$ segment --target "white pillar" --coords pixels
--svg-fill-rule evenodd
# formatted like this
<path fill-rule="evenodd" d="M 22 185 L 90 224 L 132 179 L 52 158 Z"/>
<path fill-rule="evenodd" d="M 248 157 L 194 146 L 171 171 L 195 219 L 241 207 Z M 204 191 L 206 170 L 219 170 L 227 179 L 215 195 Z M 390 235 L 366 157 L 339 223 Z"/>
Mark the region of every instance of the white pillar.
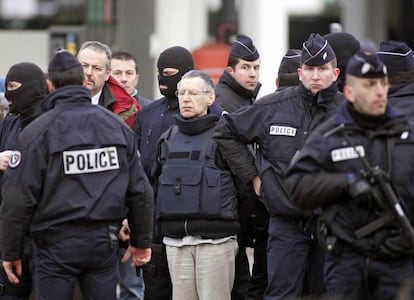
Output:
<path fill-rule="evenodd" d="M 293 13 L 298 14 L 306 14 L 317 13 L 321 10 L 323 3 L 321 0 L 306 0 L 306 5 L 300 0 L 279 1 L 271 0 L 238 0 L 237 5 L 239 13 L 239 32 L 250 36 L 259 51 L 261 59 L 261 67 L 260 82 L 263 84 L 258 97 L 271 93 L 276 89 L 275 82 L 280 62 L 288 48 L 289 27 L 288 29 L 289 14 Z"/>
<path fill-rule="evenodd" d="M 190 52 L 193 48 L 197 47 L 207 40 L 208 28 L 208 14 L 207 5 L 205 0 L 155 0 L 155 34 L 151 36 L 150 49 L 150 54 L 156 63 L 160 53 L 167 48 L 174 46 L 181 46 L 187 48 Z M 158 82 L 155 77 L 154 95 L 159 95 Z"/>

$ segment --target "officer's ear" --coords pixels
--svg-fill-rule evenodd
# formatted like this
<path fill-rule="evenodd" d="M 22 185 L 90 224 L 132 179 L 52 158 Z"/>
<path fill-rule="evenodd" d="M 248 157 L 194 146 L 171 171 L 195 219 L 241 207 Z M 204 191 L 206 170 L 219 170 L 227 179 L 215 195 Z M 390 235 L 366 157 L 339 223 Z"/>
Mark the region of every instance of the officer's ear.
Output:
<path fill-rule="evenodd" d="M 54 92 L 56 89 L 53 84 L 49 79 L 45 80 L 47 81 L 47 85 L 49 92 L 50 93 Z"/>

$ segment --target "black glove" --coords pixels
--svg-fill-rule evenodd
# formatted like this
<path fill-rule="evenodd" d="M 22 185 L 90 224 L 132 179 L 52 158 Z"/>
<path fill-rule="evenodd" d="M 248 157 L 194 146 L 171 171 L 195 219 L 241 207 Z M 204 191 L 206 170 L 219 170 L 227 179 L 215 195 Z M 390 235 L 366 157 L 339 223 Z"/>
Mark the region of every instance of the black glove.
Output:
<path fill-rule="evenodd" d="M 366 207 L 370 207 L 375 204 L 373 196 L 373 188 L 367 179 L 363 176 L 359 174 L 353 173 L 348 173 L 348 192 L 352 199 L 357 203 L 362 206 Z"/>

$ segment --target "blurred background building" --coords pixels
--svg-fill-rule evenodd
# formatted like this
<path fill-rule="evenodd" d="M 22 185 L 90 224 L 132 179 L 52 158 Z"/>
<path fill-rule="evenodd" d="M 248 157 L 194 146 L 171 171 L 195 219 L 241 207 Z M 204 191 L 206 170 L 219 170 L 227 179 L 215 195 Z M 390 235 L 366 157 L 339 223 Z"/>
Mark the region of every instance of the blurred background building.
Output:
<path fill-rule="evenodd" d="M 299 48 L 311 32 L 317 32 L 322 35 L 334 31 L 345 31 L 353 34 L 362 41 L 377 44 L 383 40 L 392 39 L 402 40 L 414 48 L 414 5 L 412 0 L 292 0 L 286 1 L 264 0 L 18 0 L 0 0 L 0 77 L 4 76 L 10 66 L 21 61 L 33 61 L 45 69 L 52 54 L 57 48 L 65 48 L 76 54 L 79 46 L 86 40 L 98 40 L 108 44 L 114 50 L 125 50 L 135 54 L 140 68 L 140 94 L 149 98 L 159 97 L 157 85 L 155 62 L 160 52 L 166 48 L 175 45 L 181 45 L 193 51 L 197 67 L 210 73 L 213 79 L 217 79 L 226 63 L 228 47 L 237 32 L 251 36 L 260 52 L 262 64 L 261 81 L 264 85 L 260 94 L 267 94 L 275 89 L 274 83 L 280 59 L 288 48 Z"/>

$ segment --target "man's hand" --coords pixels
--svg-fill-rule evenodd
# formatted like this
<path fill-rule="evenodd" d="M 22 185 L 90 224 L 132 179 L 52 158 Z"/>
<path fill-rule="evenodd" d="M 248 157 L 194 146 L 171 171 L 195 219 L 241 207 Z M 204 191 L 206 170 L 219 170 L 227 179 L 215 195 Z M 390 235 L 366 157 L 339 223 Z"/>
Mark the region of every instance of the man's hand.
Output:
<path fill-rule="evenodd" d="M 17 276 L 21 276 L 22 274 L 22 262 L 21 260 L 17 260 L 15 261 L 10 262 L 6 261 L 3 261 L 3 267 L 10 282 L 15 283 L 13 284 L 18 284 L 20 281 Z"/>
<path fill-rule="evenodd" d="M 121 261 L 122 262 L 124 263 L 128 261 L 131 255 L 132 255 L 133 258 L 131 266 L 135 267 L 139 267 L 144 265 L 150 261 L 151 257 L 151 248 L 136 248 L 130 245 L 127 250 Z"/>
<path fill-rule="evenodd" d="M 14 151 L 8 150 L 0 152 L 0 171 L 6 171 L 7 169 L 10 157 L 13 152 Z"/>
<path fill-rule="evenodd" d="M 130 230 L 128 224 L 128 220 L 126 219 L 124 219 L 122 223 L 122 226 L 118 233 L 118 237 L 122 242 L 126 242 L 129 241 L 130 237 Z"/>
<path fill-rule="evenodd" d="M 259 176 L 255 176 L 252 180 L 253 187 L 255 192 L 258 197 L 262 196 L 261 195 L 261 180 Z"/>

